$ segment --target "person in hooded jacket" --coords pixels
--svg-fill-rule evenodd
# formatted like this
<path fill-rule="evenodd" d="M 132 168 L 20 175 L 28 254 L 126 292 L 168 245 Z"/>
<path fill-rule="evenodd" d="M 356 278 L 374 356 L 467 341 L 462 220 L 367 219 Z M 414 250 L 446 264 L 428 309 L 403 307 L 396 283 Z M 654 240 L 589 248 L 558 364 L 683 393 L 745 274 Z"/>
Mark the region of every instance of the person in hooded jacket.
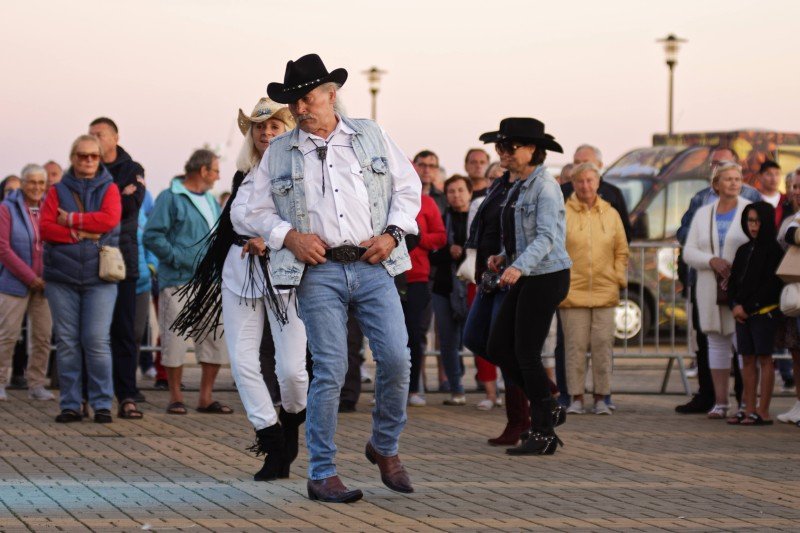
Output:
<path fill-rule="evenodd" d="M 729 304 L 736 322 L 737 348 L 743 359 L 742 375 L 744 388 L 743 393 L 744 411 L 727 420 L 729 424 L 748 425 L 772 425 L 769 415 L 769 407 L 775 378 L 772 357 L 779 315 L 779 304 L 782 282 L 775 273 L 783 257 L 783 249 L 776 240 L 775 209 L 767 202 L 761 201 L 749 205 L 742 211 L 741 226 L 749 241 L 738 248 L 735 255 L 728 284 Z M 760 369 L 760 399 L 757 404 L 758 375 L 757 364 Z"/>
<path fill-rule="evenodd" d="M 52 312 L 57 351 L 57 363 L 61 411 L 55 422 L 68 423 L 82 420 L 81 410 L 84 363 L 88 379 L 88 400 L 94 410 L 94 421 L 98 423 L 112 423 L 111 409 L 113 398 L 112 363 L 110 343 L 110 327 L 117 294 L 117 284 L 99 278 L 99 250 L 101 246 L 118 246 L 121 205 L 119 190 L 109 172 L 100 165 L 102 149 L 98 139 L 90 135 L 82 135 L 73 142 L 70 154 L 71 165 L 60 182 L 49 189 L 41 212 L 40 227 L 44 248 L 43 255 L 45 294 Z"/>
<path fill-rule="evenodd" d="M 137 408 L 136 401 L 144 401 L 136 385 L 136 376 L 140 339 L 136 339 L 136 290 L 139 273 L 138 235 L 139 211 L 144 199 L 145 192 L 143 167 L 138 163 L 118 144 L 119 136 L 116 122 L 106 117 L 100 117 L 90 122 L 89 133 L 97 138 L 103 149 L 103 165 L 111 175 L 120 192 L 121 217 L 119 239 L 119 246 L 126 268 L 125 280 L 119 282 L 111 327 L 111 344 L 113 368 L 114 391 L 120 405 L 119 417 L 130 419 L 141 419 L 143 415 Z"/>

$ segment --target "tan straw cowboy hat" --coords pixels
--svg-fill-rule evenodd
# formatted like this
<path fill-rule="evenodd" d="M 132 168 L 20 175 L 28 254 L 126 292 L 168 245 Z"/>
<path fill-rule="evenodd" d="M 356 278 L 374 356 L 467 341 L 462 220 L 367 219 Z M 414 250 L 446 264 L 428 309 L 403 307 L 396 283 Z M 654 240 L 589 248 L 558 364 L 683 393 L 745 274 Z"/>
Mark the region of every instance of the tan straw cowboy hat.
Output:
<path fill-rule="evenodd" d="M 295 122 L 289 110 L 285 105 L 279 104 L 268 98 L 262 97 L 258 102 L 249 117 L 240 108 L 238 118 L 238 126 L 243 135 L 246 135 L 249 129 L 253 123 L 260 123 L 270 119 L 274 119 L 278 120 L 286 125 L 288 131 L 295 127 Z"/>

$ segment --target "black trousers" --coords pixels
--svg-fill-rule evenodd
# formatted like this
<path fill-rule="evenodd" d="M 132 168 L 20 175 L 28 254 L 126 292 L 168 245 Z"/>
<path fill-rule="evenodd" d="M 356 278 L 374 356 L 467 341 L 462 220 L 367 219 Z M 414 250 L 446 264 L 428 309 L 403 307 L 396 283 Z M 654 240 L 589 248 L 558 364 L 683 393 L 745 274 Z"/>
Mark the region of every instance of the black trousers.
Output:
<path fill-rule="evenodd" d="M 345 375 L 345 381 L 340 393 L 340 402 L 349 402 L 353 404 L 358 403 L 361 391 L 361 382 L 360 367 L 363 362 L 362 348 L 363 346 L 363 334 L 353 312 L 348 312 L 347 331 L 348 361 L 348 369 Z"/>
<path fill-rule="evenodd" d="M 137 394 L 136 375 L 139 351 L 138 339 L 136 339 L 135 330 L 136 302 L 136 288 L 137 280 L 125 280 L 118 283 L 118 292 L 111 327 L 111 343 L 114 389 L 118 401 L 132 398 Z"/>
<path fill-rule="evenodd" d="M 409 340 L 408 344 L 411 358 L 410 382 L 409 393 L 419 393 L 420 378 L 426 345 L 426 335 L 431 319 L 431 294 L 429 285 L 426 281 L 409 283 L 407 287 L 407 297 L 402 303 L 407 331 Z"/>
<path fill-rule="evenodd" d="M 551 400 L 550 382 L 542 363 L 542 349 L 548 334 L 553 316 L 559 304 L 568 294 L 571 273 L 566 269 L 557 272 L 536 276 L 524 276 L 512 287 L 503 303 L 490 334 L 487 350 L 488 358 L 502 368 L 508 378 L 523 388 L 532 406 L 535 430 L 552 429 L 552 421 L 549 415 Z"/>

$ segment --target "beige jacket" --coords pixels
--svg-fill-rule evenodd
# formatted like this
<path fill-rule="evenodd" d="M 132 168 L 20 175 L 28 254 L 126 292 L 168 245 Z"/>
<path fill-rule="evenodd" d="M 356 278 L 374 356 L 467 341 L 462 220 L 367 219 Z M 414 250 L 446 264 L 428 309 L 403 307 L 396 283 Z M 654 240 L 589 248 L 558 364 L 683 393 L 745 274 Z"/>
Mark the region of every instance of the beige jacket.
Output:
<path fill-rule="evenodd" d="M 619 302 L 619 291 L 626 286 L 629 250 L 623 225 L 618 212 L 606 201 L 598 197 L 594 206 L 589 208 L 578 200 L 574 192 L 566 202 L 566 249 L 573 263 L 570 273 L 570 288 L 567 298 L 560 304 L 561 308 L 599 308 L 616 306 Z"/>

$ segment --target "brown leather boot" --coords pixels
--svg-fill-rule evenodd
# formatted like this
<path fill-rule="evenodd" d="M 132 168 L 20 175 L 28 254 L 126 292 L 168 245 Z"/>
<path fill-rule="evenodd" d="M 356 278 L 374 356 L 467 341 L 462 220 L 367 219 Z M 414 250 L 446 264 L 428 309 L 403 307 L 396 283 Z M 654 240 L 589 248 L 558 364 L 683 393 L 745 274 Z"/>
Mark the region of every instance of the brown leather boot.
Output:
<path fill-rule="evenodd" d="M 365 451 L 366 458 L 373 464 L 377 464 L 381 474 L 381 479 L 386 486 L 392 490 L 404 493 L 412 493 L 414 490 L 411 484 L 410 479 L 401 462 L 398 455 L 390 456 L 383 456 L 376 451 L 370 442 L 368 442 Z"/>
<path fill-rule="evenodd" d="M 501 435 L 496 438 L 488 439 L 488 443 L 494 446 L 511 446 L 515 445 L 519 442 L 521 433 L 529 430 L 531 425 L 529 405 L 523 389 L 510 383 L 506 383 L 505 404 L 508 422 Z"/>
<path fill-rule="evenodd" d="M 334 476 L 320 480 L 308 480 L 307 485 L 308 499 L 331 503 L 350 503 L 359 500 L 363 497 L 362 491 L 358 489 L 350 490 L 344 485 L 338 476 Z"/>

